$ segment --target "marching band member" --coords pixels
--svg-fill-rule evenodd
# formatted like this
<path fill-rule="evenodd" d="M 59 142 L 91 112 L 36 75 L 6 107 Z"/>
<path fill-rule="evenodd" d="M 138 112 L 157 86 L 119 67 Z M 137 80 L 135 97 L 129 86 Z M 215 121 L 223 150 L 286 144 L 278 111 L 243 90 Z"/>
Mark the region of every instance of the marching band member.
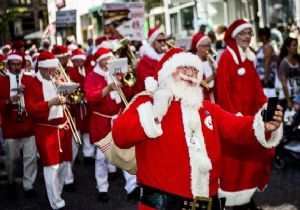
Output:
<path fill-rule="evenodd" d="M 217 93 L 217 101 L 218 105 L 231 113 L 239 115 L 254 116 L 257 112 L 267 101 L 267 99 L 263 92 L 263 89 L 254 65 L 255 54 L 248 48 L 253 34 L 251 24 L 241 19 L 233 22 L 229 27 L 225 34 L 225 40 L 227 47 L 223 53 L 218 64 Z M 224 149 L 221 179 L 220 186 L 222 195 L 226 196 L 226 206 L 235 206 L 234 209 L 249 209 L 254 210 L 259 209 L 251 199 L 257 188 L 261 190 L 265 188 L 269 180 L 271 169 L 271 162 L 276 151 L 272 148 L 265 148 L 257 144 L 241 145 L 236 143 L 222 145 Z M 241 139 L 249 137 L 245 134 L 240 137 Z"/>
<path fill-rule="evenodd" d="M 103 48 L 99 48 L 97 52 L 94 55 L 94 59 L 97 63 L 93 71 L 87 77 L 85 81 L 85 87 L 86 101 L 90 104 L 92 113 L 90 121 L 90 140 L 92 144 L 102 139 L 110 132 L 113 121 L 122 111 L 124 109 L 124 105 L 119 94 L 116 89 L 116 85 L 113 81 L 111 75 L 108 71 L 107 64 L 108 60 L 113 58 L 113 55 L 109 49 Z M 97 148 L 96 152 L 95 169 L 95 173 L 97 184 L 97 188 L 99 192 L 99 201 L 104 202 L 108 202 L 109 198 L 108 193 L 107 194 L 109 185 L 108 180 L 108 172 L 114 172 L 108 168 L 116 167 L 110 164 L 101 150 Z M 124 171 L 126 182 L 125 188 L 128 194 L 128 199 L 131 199 L 133 195 L 137 192 L 135 176 L 131 175 Z"/>
<path fill-rule="evenodd" d="M 25 95 L 26 107 L 30 116 L 33 120 L 36 139 L 36 143 L 43 167 L 43 171 L 47 194 L 52 209 L 61 209 L 65 207 L 65 202 L 61 197 L 62 191 L 66 177 L 67 169 L 67 163 L 72 161 L 72 134 L 63 111 L 63 103 L 64 105 L 67 99 L 63 96 L 58 96 L 56 87 L 52 79 L 57 72 L 58 65 L 58 61 L 51 52 L 41 52 L 38 58 L 38 71 L 30 86 L 25 88 Z"/>
<path fill-rule="evenodd" d="M 218 106 L 207 101 L 203 101 L 203 95 L 199 84 L 203 77 L 203 65 L 197 56 L 177 48 L 172 48 L 164 56 L 158 64 L 154 74 L 155 81 L 151 80 L 154 85 L 158 81 L 158 88 L 150 84 L 145 86 L 150 87 L 154 94 L 153 98 L 146 96 L 140 96 L 131 104 L 129 108 L 116 119 L 112 129 L 112 134 L 115 144 L 123 149 L 135 146 L 137 166 L 137 178 L 141 188 L 141 198 L 138 209 L 143 210 L 157 210 L 206 209 L 219 210 L 224 209 L 224 199 L 218 197 L 219 180 L 222 166 L 222 153 L 221 140 L 228 143 L 237 143 L 245 145 L 254 144 L 268 146 L 273 146 L 281 139 L 282 126 L 279 130 L 282 120 L 282 108 L 278 105 L 274 120 L 268 123 L 263 123 L 260 110 L 255 116 L 239 117 L 229 113 Z"/>
<path fill-rule="evenodd" d="M 16 196 L 15 181 L 15 171 L 17 160 L 20 155 L 20 150 L 22 147 L 23 153 L 23 184 L 24 192 L 26 197 L 37 197 L 37 192 L 33 189 L 33 184 L 36 178 L 37 173 L 36 150 L 35 140 L 31 120 L 26 113 L 23 94 L 22 75 L 21 71 L 24 64 L 23 54 L 13 51 L 7 56 L 8 64 L 7 76 L 0 76 L 0 109 L 2 117 L 2 125 L 4 141 L 5 155 L 5 165 L 8 177 L 8 184 L 9 196 Z"/>
<path fill-rule="evenodd" d="M 203 65 L 204 75 L 205 80 L 203 81 L 208 84 L 209 90 L 204 89 L 204 98 L 211 101 L 211 102 L 215 103 L 214 90 L 216 74 L 217 65 L 215 61 L 213 59 L 211 53 L 210 55 L 211 47 L 211 40 L 208 36 L 204 35 L 199 35 L 195 37 L 196 41 L 196 46 L 192 48 L 198 49 L 197 50 L 197 54 Z"/>
<path fill-rule="evenodd" d="M 75 114 L 77 128 L 78 127 L 80 130 L 81 135 L 83 138 L 83 155 L 85 164 L 90 164 L 94 163 L 95 150 L 95 146 L 94 145 L 90 143 L 89 134 L 89 123 L 90 113 L 88 105 L 85 100 L 80 103 L 80 104 L 76 105 L 76 116 Z M 72 81 L 80 84 L 80 89 L 83 90 L 84 88 L 84 83 L 86 76 L 90 73 L 91 69 L 91 68 L 83 66 L 86 59 L 84 52 L 79 49 L 77 49 L 72 52 L 71 59 L 72 63 L 73 61 L 74 67 L 70 69 L 69 70 L 69 74 Z"/>
<path fill-rule="evenodd" d="M 158 27 L 154 28 L 150 29 L 148 33 L 148 41 L 147 45 L 141 47 L 141 56 L 142 56 L 136 67 L 135 72 L 137 77 L 137 81 L 135 87 L 134 85 L 134 89 L 135 93 L 138 93 L 146 89 L 144 84 L 145 80 L 148 76 L 153 76 L 154 70 L 159 61 L 163 55 L 164 53 L 165 39 L 165 35 L 163 31 Z"/>
<path fill-rule="evenodd" d="M 74 192 L 77 190 L 74 183 L 73 166 L 74 161 L 77 156 L 79 148 L 79 146 L 76 142 L 74 138 L 72 138 L 72 161 L 68 162 L 67 165 L 68 168 L 65 183 L 64 190 L 68 192 Z M 56 45 L 52 50 L 52 52 L 57 59 L 58 59 L 61 65 L 66 73 L 67 76 L 70 77 L 69 71 L 73 68 L 69 65 L 70 63 L 70 53 L 68 47 L 64 45 Z"/>

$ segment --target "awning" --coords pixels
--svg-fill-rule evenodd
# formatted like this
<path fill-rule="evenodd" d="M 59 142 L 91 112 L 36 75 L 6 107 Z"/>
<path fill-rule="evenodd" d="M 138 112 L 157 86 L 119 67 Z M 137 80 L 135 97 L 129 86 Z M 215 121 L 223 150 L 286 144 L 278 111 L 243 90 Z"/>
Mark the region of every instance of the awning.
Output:
<path fill-rule="evenodd" d="M 31 33 L 24 36 L 24 39 L 28 40 L 35 39 L 41 39 L 43 35 L 43 32 L 41 31 L 38 31 Z"/>
<path fill-rule="evenodd" d="M 100 11 L 102 9 L 102 5 L 98 5 L 100 6 L 96 6 L 90 9 L 89 8 L 89 13 L 92 13 Z"/>

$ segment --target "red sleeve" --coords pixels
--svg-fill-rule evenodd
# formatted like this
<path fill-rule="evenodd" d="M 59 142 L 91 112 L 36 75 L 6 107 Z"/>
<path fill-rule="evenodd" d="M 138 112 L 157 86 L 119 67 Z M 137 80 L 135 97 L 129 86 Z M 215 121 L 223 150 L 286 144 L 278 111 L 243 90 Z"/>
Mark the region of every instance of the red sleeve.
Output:
<path fill-rule="evenodd" d="M 96 77 L 95 79 L 95 74 L 91 73 L 86 77 L 86 78 L 84 86 L 85 96 L 86 99 L 88 103 L 98 103 L 102 101 L 103 100 L 102 95 L 102 91 L 107 85 L 106 83 L 102 82 L 97 82 Z"/>
<path fill-rule="evenodd" d="M 49 114 L 49 111 L 48 102 L 43 100 L 43 94 L 39 91 L 42 91 L 42 87 L 38 85 L 36 81 L 33 81 L 31 85 L 27 85 L 25 88 L 24 96 L 26 109 L 29 115 L 34 119 L 47 119 Z"/>
<path fill-rule="evenodd" d="M 137 108 L 139 105 L 147 101 L 149 101 L 149 98 L 145 97 L 140 97 L 137 99 L 131 104 L 129 108 L 120 115 L 115 121 L 112 128 L 112 134 L 115 144 L 121 148 L 129 148 L 139 143 L 148 139 L 141 125 Z"/>
<path fill-rule="evenodd" d="M 7 100 L 9 100 L 10 94 L 9 96 L 10 92 L 10 88 L 9 79 L 7 76 L 0 76 L 0 91 L 1 89 L 0 94 L 0 113 L 3 113 L 4 112 L 7 105 Z"/>

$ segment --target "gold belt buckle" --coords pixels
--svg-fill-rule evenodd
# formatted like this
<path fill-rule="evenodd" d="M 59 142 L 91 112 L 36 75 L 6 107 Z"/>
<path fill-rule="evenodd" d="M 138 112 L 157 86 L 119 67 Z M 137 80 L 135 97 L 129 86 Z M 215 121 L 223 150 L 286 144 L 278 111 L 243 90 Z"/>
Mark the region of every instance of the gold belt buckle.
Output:
<path fill-rule="evenodd" d="M 212 198 L 208 197 L 195 196 L 194 199 L 192 207 L 192 210 L 195 210 L 200 209 L 198 210 L 204 209 L 211 210 L 212 206 Z M 201 201 L 205 203 L 207 205 L 203 206 L 199 206 L 201 205 L 205 205 L 203 204 L 199 204 L 198 201 Z"/>

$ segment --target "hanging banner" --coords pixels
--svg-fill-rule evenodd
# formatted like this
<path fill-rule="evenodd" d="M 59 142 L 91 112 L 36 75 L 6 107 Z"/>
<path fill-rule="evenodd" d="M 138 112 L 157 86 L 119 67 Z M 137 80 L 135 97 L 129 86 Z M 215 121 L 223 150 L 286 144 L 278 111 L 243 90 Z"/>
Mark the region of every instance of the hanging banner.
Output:
<path fill-rule="evenodd" d="M 71 27 L 76 26 L 76 10 L 68 10 L 64 11 L 57 11 L 56 14 L 56 28 L 60 28 Z"/>
<path fill-rule="evenodd" d="M 144 13 L 145 15 L 144 8 L 144 2 L 129 2 L 127 3 L 109 3 L 103 4 L 102 10 L 104 22 L 105 25 L 111 25 L 115 27 L 120 34 L 124 37 L 129 37 L 130 40 L 140 40 L 140 41 L 144 39 Z"/>

